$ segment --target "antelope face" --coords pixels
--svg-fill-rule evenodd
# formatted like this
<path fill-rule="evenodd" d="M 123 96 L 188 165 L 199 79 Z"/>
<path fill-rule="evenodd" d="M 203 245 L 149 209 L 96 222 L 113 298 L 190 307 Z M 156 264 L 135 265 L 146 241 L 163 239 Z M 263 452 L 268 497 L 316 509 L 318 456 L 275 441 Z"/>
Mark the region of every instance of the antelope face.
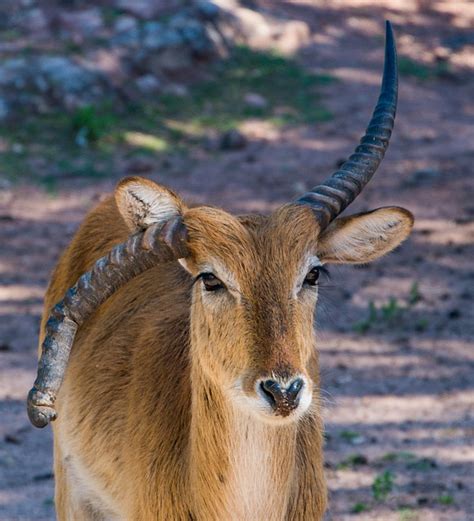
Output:
<path fill-rule="evenodd" d="M 208 376 L 219 385 L 236 405 L 265 420 L 280 423 L 298 418 L 310 406 L 317 373 L 314 343 L 313 318 L 318 292 L 318 276 L 322 264 L 317 255 L 317 225 L 309 209 L 296 206 L 284 208 L 269 218 L 236 218 L 222 211 L 210 208 L 199 208 L 188 211 L 183 218 L 189 234 L 189 247 L 192 253 L 183 263 L 194 278 L 192 317 L 194 356 Z"/>
<path fill-rule="evenodd" d="M 411 216 L 407 211 L 396 208 L 384 209 L 362 215 L 336 220 L 322 232 L 310 208 L 300 205 L 286 205 L 268 217 L 234 217 L 220 210 L 204 207 L 188 210 L 184 215 L 184 222 L 188 231 L 190 255 L 182 263 L 193 276 L 192 334 L 193 358 L 234 404 L 268 423 L 279 424 L 295 421 L 310 407 L 318 387 L 318 366 L 313 325 L 318 292 L 319 276 L 325 262 L 366 262 L 378 257 L 400 243 L 407 235 L 411 227 Z"/>

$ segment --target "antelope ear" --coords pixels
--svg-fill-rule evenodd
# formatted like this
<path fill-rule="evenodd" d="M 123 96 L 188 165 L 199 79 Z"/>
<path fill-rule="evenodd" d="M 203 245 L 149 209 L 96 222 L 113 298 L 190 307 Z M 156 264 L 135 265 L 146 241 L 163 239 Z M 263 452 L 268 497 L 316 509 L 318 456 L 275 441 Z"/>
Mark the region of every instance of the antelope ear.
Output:
<path fill-rule="evenodd" d="M 369 212 L 336 219 L 323 231 L 318 244 L 318 255 L 322 262 L 333 263 L 364 263 L 372 261 L 391 251 L 407 238 L 412 229 L 414 221 L 413 215 L 407 210 L 397 207 L 384 207 Z"/>
<path fill-rule="evenodd" d="M 184 203 L 175 193 L 161 185 L 155 183 L 147 179 L 136 177 L 128 177 L 119 182 L 115 191 L 115 200 L 121 215 L 132 232 L 142 230 L 155 223 L 166 222 L 171 218 L 182 214 L 185 209 Z"/>

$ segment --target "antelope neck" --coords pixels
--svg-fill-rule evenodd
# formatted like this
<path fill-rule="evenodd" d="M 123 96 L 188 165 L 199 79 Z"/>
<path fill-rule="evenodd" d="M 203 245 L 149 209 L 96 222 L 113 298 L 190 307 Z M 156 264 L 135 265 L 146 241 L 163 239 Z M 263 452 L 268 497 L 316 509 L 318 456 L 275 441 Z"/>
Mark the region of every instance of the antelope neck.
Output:
<path fill-rule="evenodd" d="M 286 518 L 296 460 L 296 446 L 297 424 L 278 426 L 267 425 L 257 418 L 235 406 L 230 399 L 197 368 L 192 369 L 192 411 L 190 441 L 190 489 L 194 499 L 193 513 L 197 519 L 253 521 L 258 518 L 270 521 L 281 521 Z"/>

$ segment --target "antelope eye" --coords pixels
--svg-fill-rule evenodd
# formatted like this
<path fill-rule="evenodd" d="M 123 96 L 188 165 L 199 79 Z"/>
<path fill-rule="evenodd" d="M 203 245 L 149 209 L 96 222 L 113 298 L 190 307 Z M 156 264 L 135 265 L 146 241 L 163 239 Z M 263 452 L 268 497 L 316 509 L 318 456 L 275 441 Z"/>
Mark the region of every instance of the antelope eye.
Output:
<path fill-rule="evenodd" d="M 202 273 L 200 276 L 203 282 L 206 291 L 215 291 L 226 288 L 225 287 L 225 286 L 216 276 L 211 273 Z"/>
<path fill-rule="evenodd" d="M 316 286 L 319 278 L 320 272 L 320 268 L 318 267 L 313 267 L 308 273 L 305 278 L 304 280 L 304 284 L 311 286 Z"/>

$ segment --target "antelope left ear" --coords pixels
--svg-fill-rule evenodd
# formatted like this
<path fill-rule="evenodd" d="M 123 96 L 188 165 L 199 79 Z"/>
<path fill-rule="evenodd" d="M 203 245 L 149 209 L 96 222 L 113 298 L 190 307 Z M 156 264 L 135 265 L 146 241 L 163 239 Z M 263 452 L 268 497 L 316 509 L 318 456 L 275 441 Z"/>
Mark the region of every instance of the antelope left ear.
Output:
<path fill-rule="evenodd" d="M 173 192 L 165 187 L 147 179 L 138 177 L 127 177 L 118 183 L 115 193 L 115 197 L 116 203 L 121 215 L 132 232 L 140 231 L 155 223 L 163 223 L 178 215 L 182 215 L 186 207 L 181 199 Z"/>
<path fill-rule="evenodd" d="M 407 238 L 413 227 L 414 217 L 408 210 L 398 207 L 384 207 L 369 212 L 336 219 L 322 232 L 318 244 L 318 255 L 322 262 L 333 263 L 364 263 L 372 261 L 391 251 Z"/>

